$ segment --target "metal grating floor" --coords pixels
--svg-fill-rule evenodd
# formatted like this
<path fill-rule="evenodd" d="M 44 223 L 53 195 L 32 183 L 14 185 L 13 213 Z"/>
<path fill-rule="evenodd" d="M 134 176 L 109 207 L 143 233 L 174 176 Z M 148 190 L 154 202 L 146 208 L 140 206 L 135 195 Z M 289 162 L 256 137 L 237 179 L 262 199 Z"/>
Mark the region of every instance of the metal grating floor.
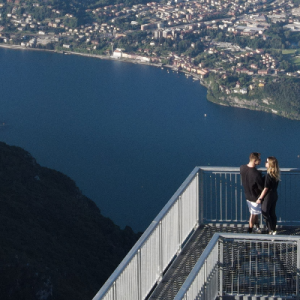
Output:
<path fill-rule="evenodd" d="M 247 231 L 247 226 L 242 225 L 222 224 L 212 224 L 200 226 L 195 232 L 189 241 L 165 274 L 161 282 L 157 286 L 149 298 L 149 300 L 173 300 L 187 277 L 199 258 L 215 232 L 246 233 Z M 291 235 L 300 235 L 300 228 L 294 227 L 283 227 L 278 230 L 278 234 Z"/>

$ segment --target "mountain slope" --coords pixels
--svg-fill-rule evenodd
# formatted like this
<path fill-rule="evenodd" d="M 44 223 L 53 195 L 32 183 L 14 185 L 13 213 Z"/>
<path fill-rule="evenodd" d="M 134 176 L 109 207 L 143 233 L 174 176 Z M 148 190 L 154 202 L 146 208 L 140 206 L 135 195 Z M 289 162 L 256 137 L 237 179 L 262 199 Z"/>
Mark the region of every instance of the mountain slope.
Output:
<path fill-rule="evenodd" d="M 18 147 L 9 146 L 4 143 L 0 142 L 0 287 L 0 299 L 65 299 L 79 300 L 91 299 L 137 240 L 138 236 L 127 226 L 123 231 L 109 219 L 102 216 L 97 206 L 89 199 L 82 194 L 71 179 L 59 172 L 40 166 L 30 154 Z"/>

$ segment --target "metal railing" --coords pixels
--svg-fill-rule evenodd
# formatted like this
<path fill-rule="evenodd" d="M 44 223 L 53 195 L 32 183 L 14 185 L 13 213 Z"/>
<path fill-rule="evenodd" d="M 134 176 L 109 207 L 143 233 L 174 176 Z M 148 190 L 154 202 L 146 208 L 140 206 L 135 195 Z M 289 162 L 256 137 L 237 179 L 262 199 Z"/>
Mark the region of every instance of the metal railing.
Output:
<path fill-rule="evenodd" d="M 248 234 L 216 233 L 208 245 L 174 299 L 175 300 L 211 300 L 230 295 L 247 295 L 256 297 L 263 296 L 269 299 L 274 299 L 278 297 L 286 299 L 299 299 L 300 244 L 300 237 L 290 236 L 281 236 L 259 235 L 252 236 Z"/>
<path fill-rule="evenodd" d="M 150 225 L 141 237 L 107 281 L 92 300 L 138 300 L 145 299 L 151 290 L 162 277 L 164 271 L 179 251 L 193 230 L 199 226 L 199 189 L 198 170 L 196 167 L 194 170 Z"/>
<path fill-rule="evenodd" d="M 239 168 L 205 167 L 196 167 L 169 201 L 154 220 L 114 272 L 92 300 L 141 300 L 146 298 L 153 288 L 161 279 L 163 274 L 173 259 L 177 255 L 188 238 L 199 225 L 205 223 L 221 223 L 225 222 L 236 223 L 246 223 L 249 215 L 240 180 Z M 300 170 L 296 169 L 281 169 L 281 181 L 279 187 L 279 200 L 277 206 L 280 207 L 278 222 L 286 224 L 299 224 L 300 206 L 295 206 L 295 201 L 300 197 L 300 185 L 298 185 Z M 210 269 L 210 275 L 214 274 L 214 269 Z"/>
<path fill-rule="evenodd" d="M 249 212 L 241 183 L 239 168 L 215 167 L 199 167 L 199 176 L 200 182 L 199 186 L 200 192 L 200 212 L 202 223 L 247 223 L 249 218 Z M 300 206 L 297 205 L 297 199 L 300 199 L 300 169 L 283 168 L 281 171 L 281 180 L 278 187 L 278 198 L 276 210 L 277 210 L 278 223 L 283 225 L 300 225 Z M 264 167 L 260 169 L 264 174 L 266 170 Z"/>

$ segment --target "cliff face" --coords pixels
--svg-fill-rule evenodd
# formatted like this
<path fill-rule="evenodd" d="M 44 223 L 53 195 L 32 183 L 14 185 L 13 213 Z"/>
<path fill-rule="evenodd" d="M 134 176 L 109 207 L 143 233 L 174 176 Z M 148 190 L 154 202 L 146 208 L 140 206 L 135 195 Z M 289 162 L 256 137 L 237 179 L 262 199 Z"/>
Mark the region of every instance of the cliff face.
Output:
<path fill-rule="evenodd" d="M 123 231 L 109 219 L 102 216 L 97 206 L 89 199 L 82 194 L 71 179 L 59 172 L 40 166 L 30 154 L 18 147 L 9 146 L 4 143 L 0 142 L 0 289 L 1 299 L 43 299 L 47 300 L 54 299 L 90 300 L 117 266 L 139 237 L 127 226 Z"/>
<path fill-rule="evenodd" d="M 300 120 L 300 114 L 295 111 L 290 111 L 290 112 L 277 108 L 271 98 L 253 99 L 245 99 L 237 97 L 232 95 L 220 96 L 216 98 L 210 93 L 207 97 L 209 101 L 213 102 L 220 105 L 229 106 L 248 109 L 251 110 L 256 110 L 274 114 L 287 118 L 294 120 Z"/>

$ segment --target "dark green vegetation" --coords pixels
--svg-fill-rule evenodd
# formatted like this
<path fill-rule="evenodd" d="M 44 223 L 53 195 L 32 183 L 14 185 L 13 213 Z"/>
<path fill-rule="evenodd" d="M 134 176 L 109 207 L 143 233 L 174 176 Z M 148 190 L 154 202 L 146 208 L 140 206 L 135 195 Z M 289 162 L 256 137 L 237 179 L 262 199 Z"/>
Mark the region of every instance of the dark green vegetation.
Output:
<path fill-rule="evenodd" d="M 270 77 L 266 77 L 264 81 L 264 87 L 259 87 L 258 79 L 252 84 L 256 87 L 245 95 L 234 93 L 227 95 L 219 90 L 219 84 L 225 85 L 227 87 L 232 88 L 236 85 L 237 78 L 241 84 L 249 83 L 251 77 L 243 74 L 238 77 L 236 76 L 228 76 L 225 81 L 217 75 L 211 74 L 207 80 L 208 92 L 207 99 L 215 103 L 236 106 L 247 107 L 248 109 L 261 110 L 268 112 L 272 112 L 277 111 L 277 114 L 289 118 L 289 119 L 300 120 L 300 78 L 295 78 L 285 77 L 274 79 Z M 242 102 L 239 104 L 235 101 L 231 101 L 234 98 L 238 99 Z M 242 105 L 246 103 L 242 101 L 248 101 L 247 105 Z"/>
<path fill-rule="evenodd" d="M 287 114 L 293 118 L 295 117 L 299 120 L 300 112 L 300 97 L 299 99 L 300 91 L 300 80 L 291 78 L 283 78 L 276 82 L 271 82 L 265 85 L 264 93 L 265 97 L 270 97 L 276 105 L 276 108 L 281 111 L 285 111 Z"/>
<path fill-rule="evenodd" d="M 59 172 L 39 166 L 33 157 L 21 148 L 10 146 L 0 142 L 0 286 L 0 299 L 7 300 L 14 299 L 77 300 L 92 299 L 105 281 L 114 270 L 139 237 L 128 226 L 123 231 L 109 219 L 102 216 L 97 206 L 82 194 L 71 179 Z"/>
<path fill-rule="evenodd" d="M 126 6 L 131 6 L 137 4 L 144 4 L 150 1 L 142 0 L 86 0 L 84 1 L 76 0 L 26 0 L 27 12 L 31 14 L 36 20 L 41 21 L 46 18 L 50 18 L 57 17 L 57 14 L 53 10 L 53 9 L 61 11 L 63 14 L 69 13 L 74 15 L 74 17 L 71 24 L 65 24 L 71 27 L 75 27 L 78 25 L 84 24 L 86 22 L 92 21 L 89 16 L 86 12 L 87 9 L 91 9 L 99 7 L 118 4 L 122 3 Z M 0 3 L 5 3 L 9 4 L 6 6 L 7 12 L 11 12 L 11 8 L 16 4 L 3 0 L 0 0 Z M 21 16 L 25 12 L 24 8 L 20 6 L 16 12 L 16 14 Z M 5 14 L 3 16 L 5 19 Z"/>

